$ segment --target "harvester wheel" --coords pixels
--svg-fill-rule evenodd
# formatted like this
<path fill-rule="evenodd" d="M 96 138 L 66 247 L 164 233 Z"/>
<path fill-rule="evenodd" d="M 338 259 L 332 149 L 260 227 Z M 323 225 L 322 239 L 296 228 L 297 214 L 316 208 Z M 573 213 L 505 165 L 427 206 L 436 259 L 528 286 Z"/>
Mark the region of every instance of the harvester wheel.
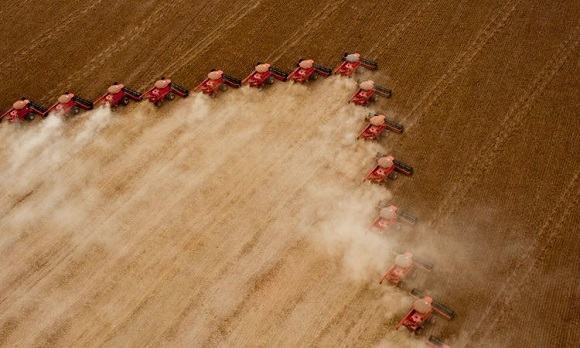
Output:
<path fill-rule="evenodd" d="M 267 84 L 272 85 L 274 82 L 274 78 L 275 77 L 271 76 L 267 78 L 266 81 Z"/>
<path fill-rule="evenodd" d="M 219 86 L 219 90 L 222 92 L 224 92 L 228 90 L 228 86 L 224 84 L 222 84 Z"/>
<path fill-rule="evenodd" d="M 128 105 L 130 101 L 128 97 L 126 96 L 122 98 L 121 103 L 123 106 L 127 106 Z"/>
<path fill-rule="evenodd" d="M 171 101 L 175 99 L 175 94 L 173 93 L 168 93 L 166 97 L 167 100 Z"/>
<path fill-rule="evenodd" d="M 73 106 L 75 107 L 72 107 L 71 112 L 74 116 L 75 115 L 79 114 L 80 110 L 77 106 Z"/>
<path fill-rule="evenodd" d="M 158 100 L 153 104 L 157 107 L 161 107 L 163 103 L 161 100 Z"/>
<path fill-rule="evenodd" d="M 35 114 L 31 112 L 27 114 L 24 118 L 26 121 L 30 121 L 29 122 L 34 120 L 35 118 Z"/>
<path fill-rule="evenodd" d="M 318 78 L 318 74 L 319 73 L 315 72 L 310 76 L 310 80 L 313 81 L 317 80 Z"/>
<path fill-rule="evenodd" d="M 386 178 L 390 180 L 396 180 L 398 176 L 398 174 L 397 173 L 393 171 L 393 172 L 390 173 Z"/>

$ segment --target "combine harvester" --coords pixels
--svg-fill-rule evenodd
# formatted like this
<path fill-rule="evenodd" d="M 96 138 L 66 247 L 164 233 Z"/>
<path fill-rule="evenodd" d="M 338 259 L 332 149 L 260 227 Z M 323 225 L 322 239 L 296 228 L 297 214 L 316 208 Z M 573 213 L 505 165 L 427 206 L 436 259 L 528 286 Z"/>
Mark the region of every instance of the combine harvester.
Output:
<path fill-rule="evenodd" d="M 400 211 L 398 207 L 392 204 L 387 201 L 381 201 L 378 205 L 378 215 L 375 219 L 372 224 L 373 227 L 383 231 L 387 231 L 393 228 L 400 228 L 401 221 L 410 225 L 415 225 L 417 221 L 417 218 L 406 212 Z"/>
<path fill-rule="evenodd" d="M 407 176 L 412 176 L 415 170 L 410 166 L 396 159 L 392 156 L 379 153 L 375 156 L 376 160 L 376 164 L 374 168 L 366 175 L 363 181 L 369 181 L 373 183 L 379 183 L 377 184 L 385 183 L 389 180 L 396 180 L 398 177 L 398 172 Z"/>
<path fill-rule="evenodd" d="M 381 96 L 389 99 L 392 95 L 392 91 L 384 87 L 376 85 L 373 80 L 368 80 L 360 83 L 357 92 L 351 97 L 350 102 L 356 105 L 363 106 L 367 106 L 376 100 L 376 95 Z"/>
<path fill-rule="evenodd" d="M 407 328 L 411 332 L 417 334 L 421 333 L 426 325 L 434 321 L 433 315 L 434 313 L 448 320 L 452 320 L 455 316 L 455 312 L 453 310 L 442 304 L 434 301 L 431 296 L 425 295 L 421 290 L 413 289 L 410 294 L 418 299 L 413 302 L 412 307 L 396 326 L 396 329 L 403 327 Z"/>
<path fill-rule="evenodd" d="M 105 94 L 95 100 L 94 105 L 107 105 L 112 108 L 115 108 L 121 106 L 127 106 L 131 100 L 138 102 L 142 100 L 143 98 L 141 94 L 135 90 L 127 87 L 115 81 L 107 90 Z"/>
<path fill-rule="evenodd" d="M 219 92 L 223 92 L 227 91 L 229 87 L 235 88 L 239 88 L 243 82 L 240 79 L 227 75 L 221 70 L 217 70 L 213 69 L 207 74 L 207 78 L 200 83 L 194 90 L 213 97 L 217 95 Z"/>
<path fill-rule="evenodd" d="M 376 140 L 383 136 L 386 131 L 395 132 L 393 133 L 402 134 L 404 131 L 404 126 L 385 116 L 385 115 L 374 113 L 370 113 L 364 118 L 367 123 L 364 127 L 360 132 L 357 139 L 372 140 Z"/>
<path fill-rule="evenodd" d="M 30 100 L 24 97 L 21 98 L 21 99 L 13 103 L 12 107 L 10 109 L 0 116 L 0 122 L 6 120 L 13 123 L 25 121 L 29 122 L 35 119 L 37 115 L 43 117 L 47 114 L 48 109 L 40 104 Z"/>
<path fill-rule="evenodd" d="M 430 272 L 433 268 L 433 264 L 426 262 L 417 260 L 411 252 L 405 252 L 404 254 L 400 254 L 396 256 L 394 265 L 389 268 L 380 280 L 379 285 L 386 281 L 388 281 L 391 285 L 396 286 L 401 286 L 404 280 L 412 276 L 416 268 L 419 267 Z"/>
<path fill-rule="evenodd" d="M 189 94 L 189 90 L 179 85 L 164 77 L 162 77 L 156 81 L 152 87 L 142 95 L 142 98 L 146 98 L 152 103 L 156 106 L 159 107 L 163 105 L 164 101 L 170 101 L 174 100 L 176 95 L 177 95 L 183 98 L 187 97 Z"/>
<path fill-rule="evenodd" d="M 64 115 L 77 115 L 83 110 L 87 111 L 93 109 L 93 102 L 82 98 L 70 92 L 66 92 L 58 98 L 56 103 L 49 108 L 46 113 L 47 115 L 53 112 Z"/>
<path fill-rule="evenodd" d="M 255 67 L 253 71 L 243 81 L 244 84 L 247 84 L 251 87 L 262 88 L 268 85 L 272 85 L 276 79 L 283 82 L 287 81 L 288 77 L 288 73 L 267 63 L 258 63 Z"/>
<path fill-rule="evenodd" d="M 344 53 L 341 64 L 334 69 L 335 74 L 339 74 L 348 77 L 352 77 L 357 71 L 360 66 L 369 70 L 378 70 L 378 64 L 372 60 L 366 59 L 361 57 L 359 53 L 355 52 L 356 53 Z"/>
<path fill-rule="evenodd" d="M 296 68 L 289 74 L 288 79 L 295 82 L 300 83 L 305 83 L 309 81 L 317 80 L 318 77 L 321 76 L 326 78 L 332 74 L 332 70 L 331 69 L 314 63 L 314 61 L 310 59 L 300 59 L 298 63 Z"/>

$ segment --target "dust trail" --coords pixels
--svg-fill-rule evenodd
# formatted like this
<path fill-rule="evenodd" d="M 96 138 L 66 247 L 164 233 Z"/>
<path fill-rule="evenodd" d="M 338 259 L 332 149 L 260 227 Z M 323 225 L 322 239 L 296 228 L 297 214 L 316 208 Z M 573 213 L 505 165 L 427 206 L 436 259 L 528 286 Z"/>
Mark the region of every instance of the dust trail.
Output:
<path fill-rule="evenodd" d="M 15 180 L 0 183 L 3 196 L 0 243 L 0 265 L 12 265 L 0 268 L 0 323 L 18 316 L 38 298 L 43 298 L 16 328 L 7 341 L 17 344 L 42 344 L 54 339 L 63 321 L 71 327 L 56 338 L 64 344 L 84 340 L 89 344 L 102 341 L 106 330 L 113 344 L 163 339 L 165 332 L 174 332 L 173 344 L 207 343 L 216 339 L 227 342 L 253 323 L 260 329 L 268 325 L 262 318 L 270 312 L 245 310 L 261 291 L 272 291 L 279 302 L 292 307 L 292 293 L 304 290 L 303 296 L 315 296 L 320 291 L 333 291 L 315 283 L 306 288 L 282 289 L 273 286 L 255 287 L 259 279 L 275 277 L 277 268 L 292 275 L 294 268 L 285 266 L 296 252 L 304 252 L 303 241 L 322 252 L 305 256 L 295 268 L 319 272 L 308 265 L 336 261 L 343 273 L 344 291 L 351 291 L 367 283 L 376 283 L 376 278 L 391 261 L 395 242 L 368 229 L 377 202 L 392 195 L 386 188 L 359 183 L 381 145 L 354 141 L 367 110 L 346 103 L 355 86 L 353 80 L 333 77 L 309 86 L 278 84 L 265 92 L 244 88 L 212 98 L 197 94 L 157 110 L 146 102 L 116 115 L 107 109 L 96 109 L 66 123 L 57 118 L 27 130 L 16 130 L 3 144 L 22 143 L 18 150 L 1 154 L 8 159 L 1 172 Z M 408 303 L 405 293 L 373 285 L 383 318 L 394 320 Z M 123 319 L 137 306 L 143 306 L 145 314 L 166 318 L 159 327 L 143 332 L 149 321 L 142 317 Z M 308 311 L 299 318 L 287 317 L 288 330 L 305 321 L 317 326 L 317 314 Z M 109 320 L 110 326 L 95 325 L 86 309 L 86 301 Z M 33 335 L 25 329 L 31 322 L 40 322 Z M 231 336 L 221 334 L 220 325 L 230 325 Z M 340 307 L 340 302 L 327 309 L 329 316 Z M 140 304 L 145 294 L 156 301 Z M 405 342 L 407 336 L 394 335 L 396 342 Z M 185 311 L 178 321 L 174 313 Z M 194 253 L 187 246 L 195 245 Z"/>

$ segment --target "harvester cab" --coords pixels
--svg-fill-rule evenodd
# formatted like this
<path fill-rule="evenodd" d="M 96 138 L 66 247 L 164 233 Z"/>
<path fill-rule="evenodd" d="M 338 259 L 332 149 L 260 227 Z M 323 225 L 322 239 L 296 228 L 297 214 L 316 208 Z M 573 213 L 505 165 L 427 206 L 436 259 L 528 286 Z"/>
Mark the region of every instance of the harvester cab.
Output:
<path fill-rule="evenodd" d="M 97 99 L 94 103 L 96 105 L 108 105 L 113 108 L 120 106 L 124 106 L 128 105 L 131 100 L 136 101 L 141 101 L 142 97 L 140 93 L 135 90 L 125 86 L 115 81 L 111 86 L 108 87 L 106 93 Z"/>
<path fill-rule="evenodd" d="M 37 115 L 42 116 L 42 117 L 46 116 L 48 110 L 40 104 L 30 100 L 24 97 L 13 103 L 12 108 L 10 109 L 0 116 L 0 122 L 6 120 L 10 122 L 31 121 L 35 119 Z"/>
<path fill-rule="evenodd" d="M 190 91 L 185 88 L 179 85 L 164 77 L 162 77 L 158 80 L 157 80 L 151 88 L 143 94 L 142 98 L 146 98 L 153 104 L 158 107 L 162 106 L 164 101 L 170 101 L 174 100 L 176 95 L 184 98 L 188 96 Z"/>
<path fill-rule="evenodd" d="M 359 67 L 363 67 L 369 70 L 378 70 L 378 64 L 374 61 L 361 57 L 359 53 L 355 52 L 356 53 L 344 53 L 341 64 L 335 68 L 334 72 L 343 76 L 350 77 L 356 72 Z"/>
<path fill-rule="evenodd" d="M 47 113 L 56 112 L 65 115 L 76 115 L 82 111 L 80 110 L 89 110 L 93 109 L 93 102 L 82 98 L 70 92 L 66 92 L 58 98 L 56 103 L 49 108 Z"/>
<path fill-rule="evenodd" d="M 392 96 L 392 91 L 384 87 L 377 85 L 372 80 L 368 80 L 360 83 L 357 91 L 351 98 L 350 102 L 356 105 L 366 106 L 375 101 L 377 95 L 382 97 L 389 98 Z"/>
<path fill-rule="evenodd" d="M 430 271 L 433 269 L 433 265 L 428 262 L 419 260 L 410 252 L 406 252 L 395 257 L 395 262 L 385 273 L 380 280 L 379 285 L 386 281 L 388 281 L 391 285 L 398 286 L 402 285 L 403 281 L 408 278 L 412 276 L 416 268 L 420 267 L 425 270 Z"/>
<path fill-rule="evenodd" d="M 382 231 L 386 231 L 394 227 L 399 228 L 401 222 L 412 225 L 416 224 L 417 218 L 410 214 L 400 209 L 395 205 L 391 204 L 387 201 L 380 201 L 377 208 L 378 212 L 378 215 L 373 222 L 372 226 Z"/>
<path fill-rule="evenodd" d="M 292 71 L 287 78 L 295 82 L 302 83 L 315 80 L 320 76 L 324 77 L 328 77 L 332 73 L 332 69 L 317 64 L 311 59 L 302 59 L 297 63 L 297 67 Z"/>
<path fill-rule="evenodd" d="M 376 140 L 380 138 L 387 131 L 393 132 L 401 135 L 404 131 L 404 126 L 396 122 L 392 119 L 384 115 L 375 113 L 369 113 L 365 119 L 366 123 L 362 130 L 359 133 L 357 139 L 372 140 Z"/>
<path fill-rule="evenodd" d="M 412 167 L 401 161 L 395 159 L 393 156 L 379 153 L 375 157 L 376 161 L 376 165 L 366 176 L 364 180 L 367 180 L 374 183 L 384 183 L 390 180 L 396 180 L 399 173 L 403 174 L 407 176 L 412 176 L 414 171 Z"/>
<path fill-rule="evenodd" d="M 424 328 L 427 323 L 433 322 L 433 313 L 434 313 L 446 319 L 450 320 L 455 317 L 455 312 L 445 305 L 434 301 L 432 297 L 417 289 L 413 289 L 410 294 L 417 299 L 413 302 L 412 307 L 396 326 L 396 328 L 405 327 L 410 331 L 416 333 L 420 333 Z"/>
<path fill-rule="evenodd" d="M 267 63 L 258 63 L 255 67 L 251 74 L 246 77 L 243 81 L 243 83 L 247 83 L 250 87 L 262 88 L 268 85 L 272 85 L 276 79 L 283 82 L 288 79 L 288 73 Z"/>
<path fill-rule="evenodd" d="M 221 70 L 212 69 L 207 75 L 206 79 L 203 80 L 195 89 L 195 91 L 203 93 L 207 95 L 214 96 L 220 92 L 224 92 L 230 87 L 235 88 L 239 88 L 242 82 L 241 80 L 232 76 L 226 74 Z"/>

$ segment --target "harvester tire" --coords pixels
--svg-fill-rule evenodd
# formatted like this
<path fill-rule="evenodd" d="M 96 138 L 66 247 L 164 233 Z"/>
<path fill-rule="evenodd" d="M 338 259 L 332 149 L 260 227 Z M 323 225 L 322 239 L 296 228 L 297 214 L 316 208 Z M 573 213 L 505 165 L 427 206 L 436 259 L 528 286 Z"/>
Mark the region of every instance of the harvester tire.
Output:
<path fill-rule="evenodd" d="M 121 103 L 120 104 L 124 106 L 127 106 L 128 105 L 130 101 L 128 97 L 126 96 L 121 99 Z"/>
<path fill-rule="evenodd" d="M 160 107 L 162 106 L 163 102 L 161 100 L 157 100 L 154 104 L 155 106 L 159 108 Z"/>
<path fill-rule="evenodd" d="M 219 90 L 222 92 L 224 92 L 228 90 L 228 86 L 226 84 L 222 84 L 219 86 Z"/>
<path fill-rule="evenodd" d="M 74 116 L 75 115 L 79 114 L 80 110 L 80 108 L 76 106 L 73 106 L 71 110 L 71 112 Z"/>
<path fill-rule="evenodd" d="M 24 118 L 25 120 L 29 122 L 34 120 L 36 115 L 35 114 L 31 112 L 32 113 L 28 113 Z"/>
<path fill-rule="evenodd" d="M 398 174 L 397 173 L 393 171 L 394 172 L 392 172 L 388 175 L 387 175 L 386 179 L 391 180 L 396 180 L 398 176 Z"/>
<path fill-rule="evenodd" d="M 313 81 L 317 80 L 318 78 L 318 74 L 319 73 L 315 72 L 310 76 L 310 80 Z"/>
<path fill-rule="evenodd" d="M 265 82 L 267 83 L 265 84 L 272 85 L 274 82 L 274 78 L 275 77 L 271 76 L 267 78 Z"/>
<path fill-rule="evenodd" d="M 169 93 L 166 95 L 166 99 L 170 101 L 174 100 L 175 98 L 175 94 L 173 93 Z"/>

